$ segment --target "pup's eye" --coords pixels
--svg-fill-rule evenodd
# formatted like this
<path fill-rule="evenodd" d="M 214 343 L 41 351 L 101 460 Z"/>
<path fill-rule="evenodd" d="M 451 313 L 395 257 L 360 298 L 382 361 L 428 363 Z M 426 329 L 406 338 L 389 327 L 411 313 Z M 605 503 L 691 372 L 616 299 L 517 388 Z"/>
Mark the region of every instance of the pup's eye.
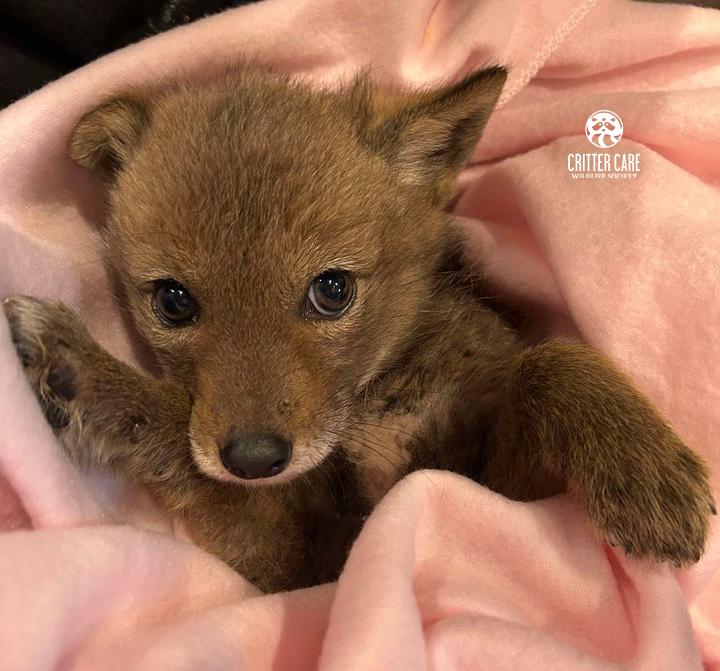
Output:
<path fill-rule="evenodd" d="M 153 308 L 158 317 L 167 324 L 175 326 L 185 326 L 195 322 L 198 315 L 198 306 L 189 291 L 181 284 L 174 279 L 156 280 L 153 301 Z"/>
<path fill-rule="evenodd" d="M 349 273 L 342 270 L 330 270 L 324 272 L 312 280 L 307 293 L 308 305 L 308 312 L 311 316 L 320 317 L 337 317 L 347 310 L 355 297 L 355 278 Z"/>

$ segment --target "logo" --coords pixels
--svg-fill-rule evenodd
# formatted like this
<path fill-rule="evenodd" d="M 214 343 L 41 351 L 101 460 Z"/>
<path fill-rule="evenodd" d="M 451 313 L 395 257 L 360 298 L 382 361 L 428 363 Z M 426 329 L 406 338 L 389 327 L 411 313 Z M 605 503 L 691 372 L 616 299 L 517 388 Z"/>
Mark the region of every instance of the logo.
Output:
<path fill-rule="evenodd" d="M 568 169 L 573 179 L 587 178 L 598 179 L 636 179 L 640 172 L 640 153 L 624 153 L 614 150 L 613 152 L 603 151 L 594 151 L 590 153 L 576 153 L 568 154 Z M 586 122 L 585 129 L 587 137 L 594 146 L 603 149 L 609 149 L 615 146 L 623 136 L 623 124 L 619 117 L 609 110 L 600 110 L 591 115 Z"/>
<path fill-rule="evenodd" d="M 611 147 L 617 144 L 621 138 L 623 133 L 623 126 L 622 122 L 618 116 L 612 112 L 607 110 L 601 110 L 591 115 L 587 120 L 585 128 L 586 134 L 591 143 L 600 148 L 606 148 Z"/>

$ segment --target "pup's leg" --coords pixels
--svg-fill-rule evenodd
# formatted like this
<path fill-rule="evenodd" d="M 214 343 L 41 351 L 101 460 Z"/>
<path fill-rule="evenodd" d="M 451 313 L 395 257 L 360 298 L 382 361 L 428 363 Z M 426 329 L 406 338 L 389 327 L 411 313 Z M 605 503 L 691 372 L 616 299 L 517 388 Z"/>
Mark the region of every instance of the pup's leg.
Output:
<path fill-rule="evenodd" d="M 23 297 L 5 299 L 3 306 L 19 356 L 48 420 L 71 457 L 81 465 L 109 465 L 134 481 L 151 482 L 172 477 L 168 470 L 187 470 L 191 456 L 187 444 L 187 431 L 192 402 L 182 388 L 165 381 L 144 376 L 111 356 L 97 344 L 72 310 L 60 303 Z"/>
<path fill-rule="evenodd" d="M 489 444 L 489 460 L 483 480 L 492 488 L 513 498 L 530 499 L 548 495 L 567 487 L 580 498 L 605 540 L 614 545 L 622 545 L 629 554 L 658 561 L 670 560 L 679 566 L 698 561 L 703 551 L 708 528 L 708 515 L 715 512 L 706 465 L 686 446 L 627 378 L 591 349 L 582 345 L 550 343 L 524 351 L 515 362 L 505 401 Z"/>

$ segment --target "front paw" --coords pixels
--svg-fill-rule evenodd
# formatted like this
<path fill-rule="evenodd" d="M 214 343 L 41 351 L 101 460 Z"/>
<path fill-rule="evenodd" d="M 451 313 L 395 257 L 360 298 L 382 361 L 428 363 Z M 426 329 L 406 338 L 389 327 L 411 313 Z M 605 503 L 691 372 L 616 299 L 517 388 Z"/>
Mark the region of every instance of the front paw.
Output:
<path fill-rule="evenodd" d="M 77 354 L 92 341 L 89 334 L 73 311 L 61 303 L 22 296 L 15 296 L 3 300 L 3 308 L 9 323 L 12 339 L 29 381 L 35 392 L 47 419 L 53 428 L 59 431 L 64 429 L 71 423 L 72 405 L 78 393 Z"/>
<path fill-rule="evenodd" d="M 627 554 L 638 558 L 661 562 L 670 561 L 678 568 L 698 562 L 704 550 L 709 524 L 709 516 L 716 513 L 707 468 L 701 459 L 670 432 L 671 436 L 665 436 L 658 448 L 636 460 L 634 466 L 626 463 L 612 470 L 612 475 L 598 478 L 592 495 L 587 500 L 588 513 L 599 529 L 603 537 L 609 544 L 623 547 Z"/>

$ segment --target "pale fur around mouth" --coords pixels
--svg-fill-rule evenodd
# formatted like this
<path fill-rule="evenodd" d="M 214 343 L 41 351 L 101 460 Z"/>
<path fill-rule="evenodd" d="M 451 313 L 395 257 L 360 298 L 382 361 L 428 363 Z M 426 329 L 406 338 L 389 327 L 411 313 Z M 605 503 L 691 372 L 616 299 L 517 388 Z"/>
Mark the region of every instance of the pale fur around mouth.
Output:
<path fill-rule="evenodd" d="M 297 449 L 299 456 L 293 457 L 289 466 L 278 475 L 267 478 L 259 478 L 250 480 L 237 477 L 224 468 L 216 451 L 208 452 L 192 437 L 190 437 L 192 457 L 200 471 L 209 477 L 220 481 L 236 483 L 250 487 L 263 487 L 277 485 L 288 482 L 316 467 L 321 462 L 329 455 L 333 448 L 333 443 L 326 441 L 310 441 L 306 443 L 300 442 Z"/>

